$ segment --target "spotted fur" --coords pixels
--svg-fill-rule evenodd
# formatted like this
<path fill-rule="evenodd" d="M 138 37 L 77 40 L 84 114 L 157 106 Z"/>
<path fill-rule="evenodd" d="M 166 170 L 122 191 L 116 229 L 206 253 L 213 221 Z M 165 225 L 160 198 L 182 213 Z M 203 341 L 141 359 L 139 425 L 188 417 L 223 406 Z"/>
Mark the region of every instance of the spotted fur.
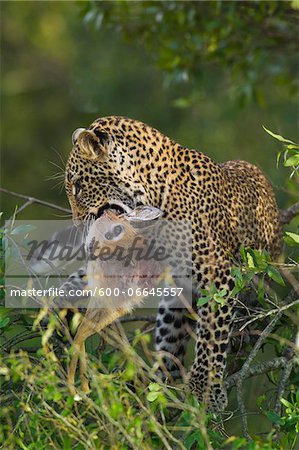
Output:
<path fill-rule="evenodd" d="M 182 146 L 148 125 L 128 118 L 112 116 L 98 119 L 86 130 L 81 130 L 73 135 L 73 147 L 66 168 L 66 190 L 75 220 L 83 220 L 98 214 L 108 203 L 121 202 L 133 208 L 139 204 L 157 206 L 165 212 L 165 218 L 176 221 L 189 220 L 192 224 L 192 264 L 194 285 L 196 289 L 207 288 L 213 283 L 219 289 L 233 290 L 234 282 L 231 274 L 232 256 L 237 256 L 241 245 L 258 249 L 267 249 L 274 258 L 280 253 L 281 231 L 277 206 L 273 191 L 265 176 L 258 167 L 243 161 L 230 161 L 220 165 L 200 151 Z M 234 300 L 229 297 L 225 305 L 216 309 L 210 302 L 198 310 L 197 335 L 195 357 L 189 376 L 189 386 L 198 399 L 214 409 L 222 409 L 226 406 L 227 400 L 223 385 L 228 343 L 232 320 Z M 174 307 L 163 298 L 158 311 L 156 329 L 156 349 L 174 355 L 176 361 L 183 362 L 190 327 L 184 311 Z M 170 357 L 167 362 L 169 370 L 175 368 Z"/>

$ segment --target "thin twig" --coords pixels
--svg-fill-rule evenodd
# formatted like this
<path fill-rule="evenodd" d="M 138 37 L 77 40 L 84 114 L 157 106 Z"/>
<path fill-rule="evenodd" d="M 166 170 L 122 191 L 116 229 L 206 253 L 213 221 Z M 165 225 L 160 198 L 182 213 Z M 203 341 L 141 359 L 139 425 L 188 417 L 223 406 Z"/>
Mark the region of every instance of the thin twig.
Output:
<path fill-rule="evenodd" d="M 28 196 L 11 191 L 0 187 L 0 191 L 5 193 L 11 195 L 27 200 L 29 202 L 38 204 L 54 209 L 62 211 L 62 212 L 71 213 L 71 210 L 57 205 L 43 200 L 38 199 L 34 197 Z"/>
<path fill-rule="evenodd" d="M 23 211 L 24 209 L 33 204 L 33 201 L 31 200 L 29 200 L 25 202 L 15 213 L 15 215 L 16 215 Z"/>
<path fill-rule="evenodd" d="M 268 311 L 263 313 L 261 313 L 255 316 L 250 320 L 245 323 L 240 329 L 239 331 L 241 331 L 245 328 L 251 323 L 257 320 L 262 319 L 263 319 L 274 314 L 282 313 L 284 311 L 292 307 L 292 306 L 299 305 L 299 299 L 285 305 L 282 307 Z"/>
<path fill-rule="evenodd" d="M 153 323 L 156 321 L 156 316 L 152 315 L 153 316 L 132 316 L 121 318 L 119 321 L 122 323 L 134 322 L 139 321 L 137 322 L 141 321 Z"/>

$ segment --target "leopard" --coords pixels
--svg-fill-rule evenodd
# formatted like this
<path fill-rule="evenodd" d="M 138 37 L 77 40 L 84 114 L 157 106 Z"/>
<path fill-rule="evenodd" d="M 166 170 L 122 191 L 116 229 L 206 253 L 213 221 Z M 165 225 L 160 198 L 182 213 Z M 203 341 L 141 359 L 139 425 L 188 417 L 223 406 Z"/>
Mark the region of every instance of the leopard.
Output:
<path fill-rule="evenodd" d="M 72 148 L 67 161 L 65 173 L 66 193 L 71 207 L 73 220 L 77 224 L 99 218 L 106 209 L 113 207 L 121 211 L 141 205 L 151 205 L 161 210 L 166 220 L 177 222 L 186 220 L 190 222 L 192 231 L 192 288 L 196 306 L 196 298 L 203 289 L 208 290 L 213 286 L 219 291 L 225 292 L 225 303 L 215 306 L 211 300 L 196 308 L 195 346 L 194 359 L 188 374 L 187 383 L 190 390 L 200 403 L 213 411 L 223 411 L 227 406 L 227 394 L 225 384 L 227 358 L 237 296 L 230 295 L 235 285 L 232 269 L 242 247 L 268 251 L 272 258 L 277 258 L 281 251 L 282 233 L 278 207 L 272 186 L 260 168 L 246 161 L 236 160 L 218 163 L 202 151 L 181 145 L 154 128 L 140 121 L 120 116 L 109 116 L 96 119 L 88 128 L 79 128 L 72 134 Z M 165 355 L 165 364 L 170 371 L 177 367 L 178 362 L 183 366 L 190 332 L 190 321 L 185 309 L 175 307 L 163 296 L 158 306 L 155 331 L 155 349 Z"/>

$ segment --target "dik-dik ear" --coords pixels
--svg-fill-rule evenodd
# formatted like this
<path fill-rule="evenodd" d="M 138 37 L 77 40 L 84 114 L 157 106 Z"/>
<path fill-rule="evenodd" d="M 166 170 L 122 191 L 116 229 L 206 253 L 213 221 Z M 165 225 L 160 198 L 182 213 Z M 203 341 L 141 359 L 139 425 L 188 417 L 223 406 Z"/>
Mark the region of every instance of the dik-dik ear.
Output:
<path fill-rule="evenodd" d="M 81 128 L 74 131 L 72 138 L 73 145 L 78 144 L 79 149 L 81 154 L 83 158 L 87 159 L 103 161 L 107 158 L 110 142 L 110 138 L 108 133 L 104 131 L 93 130 L 88 130 Z"/>
<path fill-rule="evenodd" d="M 157 220 L 163 216 L 164 212 L 158 208 L 149 205 L 145 206 L 144 207 L 143 205 L 136 208 L 130 212 L 124 215 L 128 221 L 129 220 L 132 225 L 137 227 L 146 226 L 150 224 L 153 220 Z"/>

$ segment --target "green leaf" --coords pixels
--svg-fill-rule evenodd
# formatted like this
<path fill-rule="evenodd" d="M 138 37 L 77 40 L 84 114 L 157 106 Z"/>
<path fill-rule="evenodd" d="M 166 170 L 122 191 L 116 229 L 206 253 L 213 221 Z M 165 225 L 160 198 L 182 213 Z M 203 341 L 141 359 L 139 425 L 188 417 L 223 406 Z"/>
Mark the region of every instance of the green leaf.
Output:
<path fill-rule="evenodd" d="M 265 131 L 270 135 L 279 141 L 284 143 L 296 145 L 294 142 L 285 138 L 280 135 L 274 133 L 269 130 L 264 126 L 262 126 Z"/>
<path fill-rule="evenodd" d="M 197 302 L 197 306 L 199 306 L 199 307 L 204 305 L 208 303 L 210 299 L 209 297 L 202 297 L 198 299 Z"/>
<path fill-rule="evenodd" d="M 225 289 L 222 289 L 222 290 L 218 292 L 218 295 L 223 298 L 224 297 L 227 295 L 227 289 L 223 288 Z"/>
<path fill-rule="evenodd" d="M 248 252 L 247 254 L 247 260 L 248 266 L 250 269 L 254 269 L 255 267 L 253 258 Z"/>
<path fill-rule="evenodd" d="M 213 297 L 214 301 L 222 306 L 224 306 L 226 303 L 227 289 L 224 289 L 218 290 L 214 284 L 213 286 Z"/>
<path fill-rule="evenodd" d="M 10 318 L 9 317 L 5 317 L 7 318 L 0 319 L 0 328 L 4 328 L 10 321 Z"/>
<path fill-rule="evenodd" d="M 290 232 L 285 232 L 285 234 L 286 234 L 288 238 L 288 242 L 289 242 L 289 238 L 294 244 L 299 244 L 299 234 L 294 233 Z"/>
<path fill-rule="evenodd" d="M 53 398 L 53 399 L 55 402 L 59 402 L 60 401 L 62 397 L 62 393 L 58 391 L 59 392 L 55 392 Z"/>
<path fill-rule="evenodd" d="M 64 435 L 63 438 L 63 450 L 72 450 L 72 441 L 70 436 L 66 435 Z"/>
<path fill-rule="evenodd" d="M 281 418 L 278 414 L 273 411 L 267 411 L 266 414 L 267 418 L 274 424 L 283 424 L 283 422 Z"/>
<path fill-rule="evenodd" d="M 285 286 L 285 283 L 278 269 L 275 267 L 271 265 L 269 265 L 267 269 L 267 273 L 269 277 L 277 283 L 282 286 Z"/>
<path fill-rule="evenodd" d="M 150 391 L 147 395 L 147 399 L 149 402 L 153 402 L 158 398 L 159 394 L 159 392 L 153 391 L 151 393 Z"/>
<path fill-rule="evenodd" d="M 241 246 L 240 250 L 240 254 L 242 258 L 242 259 L 245 263 L 247 261 L 246 250 L 244 246 Z"/>
<path fill-rule="evenodd" d="M 159 391 L 161 390 L 161 386 L 157 383 L 150 383 L 148 387 L 151 392 L 154 391 L 158 392 Z"/>
<path fill-rule="evenodd" d="M 123 373 L 123 379 L 127 381 L 128 381 L 134 378 L 135 373 L 136 369 L 136 366 L 132 363 L 134 362 L 128 362 L 125 371 Z"/>
<path fill-rule="evenodd" d="M 257 400 L 257 406 L 260 408 L 262 408 L 262 406 L 264 402 L 266 399 L 266 395 L 264 394 L 262 395 L 260 395 Z"/>
<path fill-rule="evenodd" d="M 197 431 L 194 431 L 187 436 L 184 442 L 184 444 L 187 450 L 190 450 L 196 442 L 198 445 L 198 447 L 196 448 L 204 449 L 205 447 L 203 439 L 201 434 L 200 431 L 196 430 Z"/>
<path fill-rule="evenodd" d="M 118 419 L 118 418 L 123 411 L 123 406 L 121 402 L 120 401 L 118 402 L 114 401 L 111 405 L 109 412 L 112 418 L 114 419 Z"/>
<path fill-rule="evenodd" d="M 30 224 L 26 224 L 28 225 L 20 225 L 13 229 L 10 234 L 13 235 L 21 234 L 25 234 L 32 230 L 36 229 L 36 227 Z"/>
<path fill-rule="evenodd" d="M 289 408 L 293 408 L 293 406 L 290 402 L 283 398 L 280 399 L 280 400 L 283 405 Z"/>
<path fill-rule="evenodd" d="M 290 167 L 299 165 L 299 154 L 295 154 L 297 155 L 294 155 L 290 157 L 284 161 L 284 166 L 286 167 Z"/>
<path fill-rule="evenodd" d="M 278 168 L 281 155 L 282 151 L 281 149 L 280 151 L 278 151 L 276 159 L 276 167 Z"/>

